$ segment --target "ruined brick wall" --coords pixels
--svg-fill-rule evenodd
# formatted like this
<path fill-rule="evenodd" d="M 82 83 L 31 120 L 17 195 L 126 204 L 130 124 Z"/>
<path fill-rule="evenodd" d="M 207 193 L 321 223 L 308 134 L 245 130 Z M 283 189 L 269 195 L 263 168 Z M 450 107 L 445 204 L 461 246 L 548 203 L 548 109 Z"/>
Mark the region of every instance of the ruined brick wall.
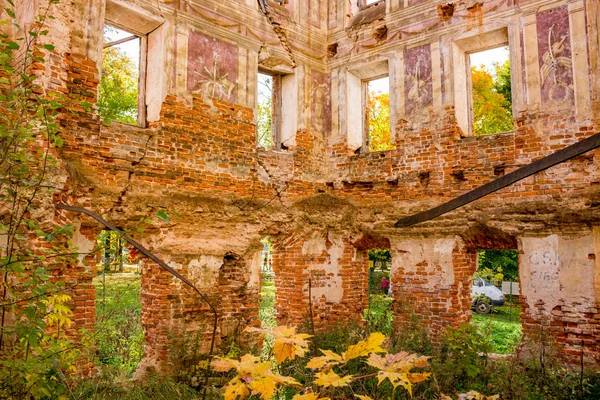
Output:
<path fill-rule="evenodd" d="M 322 330 L 327 327 L 352 321 L 358 322 L 362 321 L 362 313 L 368 302 L 368 254 L 356 248 L 349 239 L 348 234 L 339 232 L 318 230 L 309 233 L 295 232 L 274 241 L 273 269 L 275 274 L 277 316 L 279 323 L 309 327 L 313 325 L 315 330 Z"/>
<path fill-rule="evenodd" d="M 183 1 L 162 4 L 141 0 L 130 2 L 86 0 L 60 10 L 58 31 L 51 34 L 57 45 L 45 80 L 74 101 L 63 119 L 62 169 L 68 178 L 56 195 L 56 201 L 88 207 L 125 229 L 163 209 L 179 213 L 169 222 L 153 222 L 136 238 L 198 285 L 219 308 L 218 343 L 226 344 L 235 331 L 256 323 L 259 282 L 255 256 L 260 237 L 274 237 L 278 317 L 282 323 L 303 324 L 308 312 L 308 277 L 313 283 L 313 317 L 318 328 L 337 321 L 360 318 L 367 301 L 366 251 L 352 240 L 366 231 L 390 240 L 393 257 L 392 285 L 398 306 L 396 324 L 415 311 L 434 333 L 469 319 L 470 278 L 475 268 L 475 251 L 463 234 L 472 226 L 490 226 L 526 242 L 555 236 L 565 240 L 585 237 L 586 258 L 576 260 L 570 274 L 562 263 L 553 265 L 561 293 L 547 305 L 542 284 L 522 285 L 525 327 L 529 333 L 545 318 L 556 328 L 556 335 L 573 353 L 583 338 L 590 359 L 597 356 L 599 241 L 592 238 L 590 226 L 600 224 L 600 158 L 598 150 L 542 173 L 432 221 L 401 231 L 392 226 L 397 219 L 433 207 L 599 131 L 598 44 L 598 8 L 595 1 L 488 0 L 476 8 L 461 4 L 450 10 L 438 10 L 438 2 L 385 0 L 366 13 L 346 0 L 291 1 L 272 10 L 285 33 L 297 66 L 292 70 L 289 55 L 254 0 L 209 2 Z M 465 92 L 458 91 L 453 77 L 460 72 L 452 51 L 455 41 L 505 28 L 511 47 L 516 130 L 484 137 L 472 137 L 460 122 Z M 101 64 L 102 24 L 115 16 L 114 9 L 152 26 L 148 34 L 147 128 L 100 122 L 95 107 Z M 194 294 L 157 266 L 146 263 L 143 269 L 143 322 L 146 335 L 145 366 L 168 364 L 171 337 L 200 335 L 206 349 L 211 313 Z M 395 151 L 363 153 L 351 141 L 348 105 L 359 100 L 348 96 L 348 74 L 384 62 L 390 72 Z M 257 148 L 255 120 L 257 72 L 259 68 L 294 77 L 289 119 L 297 121 L 283 151 Z M 548 34 L 553 24 L 568 45 L 563 51 L 574 67 L 560 76 L 569 89 L 563 93 L 541 81 L 540 70 L 549 47 Z M 77 301 L 75 318 L 85 325 L 94 324 L 88 270 L 80 271 L 82 294 Z M 582 296 L 574 286 L 561 284 L 581 275 L 593 283 Z M 78 223 L 88 239 L 103 228 L 82 217 Z M 420 77 L 423 90 L 411 95 L 417 65 L 426 65 Z M 526 281 L 533 271 L 525 262 L 528 249 L 523 245 L 521 279 Z"/>

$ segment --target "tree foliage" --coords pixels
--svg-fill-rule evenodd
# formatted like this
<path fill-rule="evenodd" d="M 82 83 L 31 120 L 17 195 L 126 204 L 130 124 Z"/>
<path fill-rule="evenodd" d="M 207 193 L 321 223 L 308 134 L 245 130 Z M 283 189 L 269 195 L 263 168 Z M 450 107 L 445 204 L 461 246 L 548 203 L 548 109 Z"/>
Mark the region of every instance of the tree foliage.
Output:
<path fill-rule="evenodd" d="M 478 254 L 479 271 L 488 270 L 492 275 L 502 274 L 502 280 L 509 280 L 514 282 L 518 281 L 518 250 L 480 250 Z M 480 276 L 485 279 L 485 276 Z"/>
<path fill-rule="evenodd" d="M 69 241 L 73 226 L 57 224 L 46 215 L 52 203 L 57 168 L 56 150 L 63 145 L 59 132 L 58 111 L 68 103 L 56 94 L 46 93 L 37 77 L 54 45 L 45 42 L 46 22 L 52 15 L 51 9 L 56 2 L 52 0 L 36 19 L 29 31 L 23 31 L 16 23 L 15 6 L 12 0 L 5 0 L 5 18 L 1 24 L 6 30 L 0 33 L 0 147 L 0 236 L 2 240 L 0 251 L 0 398 L 59 398 L 67 392 L 67 373 L 75 370 L 75 354 L 66 330 L 71 324 L 70 296 L 66 292 L 69 288 L 52 278 L 52 269 L 77 261 Z M 87 103 L 79 102 L 81 106 L 87 107 Z"/>
<path fill-rule="evenodd" d="M 389 93 L 369 92 L 367 102 L 367 117 L 368 137 L 369 151 L 381 151 L 390 150 L 395 148 L 392 141 L 392 134 L 390 122 L 390 102 Z"/>
<path fill-rule="evenodd" d="M 265 74 L 259 74 L 258 87 L 257 118 L 257 145 L 266 149 L 272 149 L 274 145 L 273 118 L 273 109 L 274 105 L 273 100 L 273 77 Z"/>
<path fill-rule="evenodd" d="M 477 136 L 505 132 L 510 131 L 514 129 L 512 111 L 510 77 L 510 63 L 508 59 L 503 65 L 496 65 L 496 79 L 489 73 L 484 66 L 472 66 L 472 76 L 473 114 L 474 134 Z"/>
<path fill-rule="evenodd" d="M 123 50 L 116 46 L 104 48 L 102 58 L 102 75 L 98 91 L 98 113 L 107 124 L 114 120 L 126 123 L 133 124 L 137 123 L 138 107 L 138 83 L 139 73 L 138 68 L 132 60 Z M 107 40 L 112 31 L 108 26 L 105 35 Z"/>

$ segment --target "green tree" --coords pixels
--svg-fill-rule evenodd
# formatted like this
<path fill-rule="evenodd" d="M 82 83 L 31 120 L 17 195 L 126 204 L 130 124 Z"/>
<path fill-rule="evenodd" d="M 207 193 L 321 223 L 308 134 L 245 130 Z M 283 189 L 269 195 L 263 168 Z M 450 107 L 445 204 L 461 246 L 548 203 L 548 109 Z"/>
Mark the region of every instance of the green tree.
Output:
<path fill-rule="evenodd" d="M 62 143 L 59 131 L 58 110 L 68 108 L 70 104 L 56 93 L 47 96 L 36 75 L 45 63 L 45 58 L 55 47 L 43 40 L 48 33 L 45 23 L 56 1 L 50 0 L 48 6 L 42 9 L 30 31 L 23 32 L 16 24 L 15 6 L 12 0 L 4 0 L 3 4 L 5 13 L 1 25 L 7 30 L 0 32 L 0 140 L 0 236 L 2 240 L 0 251 L 0 398 L 21 399 L 57 398 L 66 393 L 68 372 L 75 369 L 72 343 L 65 331 L 71 325 L 69 303 L 71 299 L 64 283 L 52 279 L 54 269 L 78 262 L 69 242 L 72 226 L 55 224 L 53 217 L 52 196 L 56 183 L 57 160 L 54 155 Z M 85 107 L 90 106 L 82 101 L 78 103 Z M 12 36 L 11 28 L 18 33 Z"/>
<path fill-rule="evenodd" d="M 392 134 L 390 122 L 390 104 L 389 93 L 369 92 L 368 96 L 367 113 L 368 139 L 369 147 L 369 151 L 382 151 L 394 149 L 395 147 L 392 142 Z"/>
<path fill-rule="evenodd" d="M 486 70 L 484 66 L 476 66 L 472 67 L 472 96 L 473 94 L 474 134 L 477 136 L 510 131 L 514 129 L 512 114 L 512 105 L 510 101 L 510 64 L 506 63 L 501 66 L 495 66 L 500 73 L 495 80 L 493 76 Z"/>
<path fill-rule="evenodd" d="M 496 75 L 495 80 L 495 88 L 497 92 L 503 95 L 506 100 L 504 105 L 512 114 L 512 100 L 511 77 L 511 72 L 510 61 L 508 58 L 504 63 L 495 65 L 495 71 Z"/>
<path fill-rule="evenodd" d="M 107 124 L 115 120 L 134 125 L 137 121 L 138 107 L 138 77 L 139 73 L 138 68 L 131 58 L 121 49 L 115 46 L 104 48 L 102 59 L 102 75 L 98 91 L 98 113 Z M 112 31 L 110 27 L 106 27 L 105 32 L 105 41 L 111 41 L 108 38 Z"/>
<path fill-rule="evenodd" d="M 273 109 L 274 105 L 273 100 L 273 77 L 265 74 L 259 74 L 258 85 L 257 119 L 257 145 L 266 149 L 272 149 L 274 145 L 273 122 Z"/>
<path fill-rule="evenodd" d="M 501 273 L 504 280 L 518 281 L 518 250 L 480 250 L 478 253 L 478 267 L 480 271 L 486 269 L 495 274 Z"/>

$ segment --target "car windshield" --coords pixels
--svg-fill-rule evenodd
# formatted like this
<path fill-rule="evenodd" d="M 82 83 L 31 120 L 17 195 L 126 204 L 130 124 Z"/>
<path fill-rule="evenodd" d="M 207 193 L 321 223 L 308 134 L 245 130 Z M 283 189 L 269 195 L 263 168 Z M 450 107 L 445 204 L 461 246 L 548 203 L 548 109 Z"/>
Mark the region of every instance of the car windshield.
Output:
<path fill-rule="evenodd" d="M 484 285 L 487 286 L 494 286 L 491 282 L 487 281 L 484 280 Z"/>

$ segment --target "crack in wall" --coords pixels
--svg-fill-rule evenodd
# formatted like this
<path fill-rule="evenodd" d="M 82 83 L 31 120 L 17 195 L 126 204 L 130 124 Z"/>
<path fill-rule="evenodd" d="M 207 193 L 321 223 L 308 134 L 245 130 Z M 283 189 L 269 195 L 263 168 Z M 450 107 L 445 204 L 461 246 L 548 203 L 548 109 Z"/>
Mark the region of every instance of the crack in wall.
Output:
<path fill-rule="evenodd" d="M 135 167 L 139 165 L 145 158 L 147 156 L 149 143 L 155 135 L 153 134 L 149 134 L 145 144 L 144 143 L 143 152 L 140 158 L 136 161 L 132 161 L 131 164 L 132 169 L 128 173 L 127 184 L 120 194 L 118 198 L 113 205 L 109 211 L 113 211 L 114 208 L 121 205 L 131 186 L 133 176 L 135 175 Z"/>

